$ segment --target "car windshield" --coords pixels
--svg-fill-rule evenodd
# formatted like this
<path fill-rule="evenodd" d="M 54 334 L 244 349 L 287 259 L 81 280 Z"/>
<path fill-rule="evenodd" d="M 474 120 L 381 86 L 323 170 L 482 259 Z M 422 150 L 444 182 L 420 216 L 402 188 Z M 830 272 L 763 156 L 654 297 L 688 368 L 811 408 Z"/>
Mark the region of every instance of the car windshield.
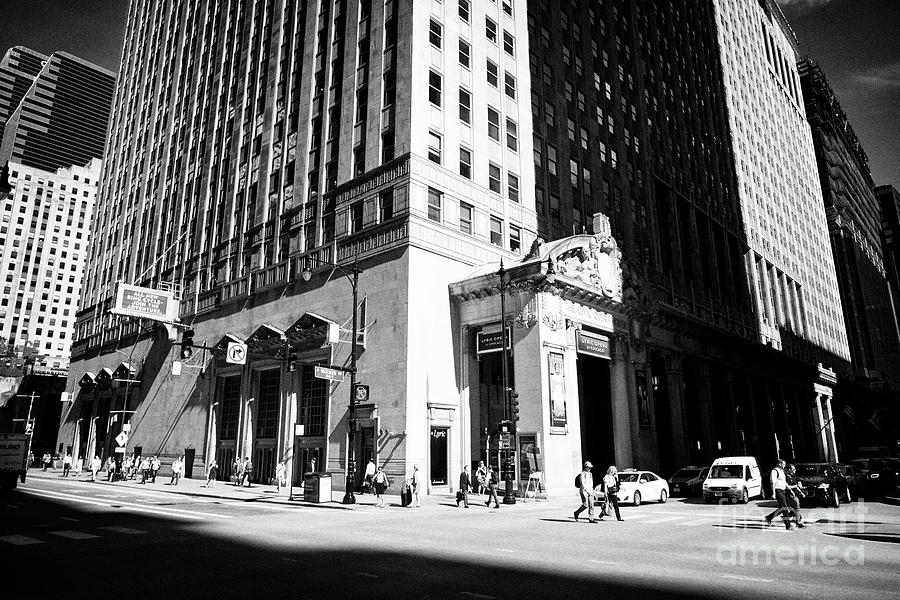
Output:
<path fill-rule="evenodd" d="M 796 469 L 796 476 L 819 476 L 824 474 L 825 469 L 825 465 L 805 464 L 799 464 L 795 465 Z"/>
<path fill-rule="evenodd" d="M 638 479 L 638 473 L 619 473 L 619 479 L 620 483 L 631 482 L 636 482 Z"/>
<path fill-rule="evenodd" d="M 695 477 L 700 474 L 700 469 L 689 469 L 685 468 L 678 471 L 671 478 L 681 478 L 690 479 Z"/>
<path fill-rule="evenodd" d="M 702 478 L 706 478 L 709 472 L 710 468 L 708 467 L 702 469 L 699 476 Z"/>
<path fill-rule="evenodd" d="M 743 465 L 716 465 L 711 468 L 709 476 L 712 479 L 728 479 L 743 478 Z"/>

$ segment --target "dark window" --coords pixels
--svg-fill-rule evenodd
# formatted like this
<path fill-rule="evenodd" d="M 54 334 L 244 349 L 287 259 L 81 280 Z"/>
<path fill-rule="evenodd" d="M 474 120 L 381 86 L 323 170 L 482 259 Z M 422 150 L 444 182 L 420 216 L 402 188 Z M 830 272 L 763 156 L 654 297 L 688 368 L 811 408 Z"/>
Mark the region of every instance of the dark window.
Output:
<path fill-rule="evenodd" d="M 280 369 L 268 369 L 259 372 L 259 385 L 257 413 L 257 426 L 256 433 L 259 438 L 274 438 L 276 433 L 278 409 L 280 392 Z"/>
<path fill-rule="evenodd" d="M 305 426 L 304 435 L 309 436 L 323 436 L 325 432 L 327 400 L 328 396 L 328 381 L 314 377 L 314 365 L 302 365 L 300 404 L 297 422 Z"/>
<path fill-rule="evenodd" d="M 240 376 L 219 377 L 220 396 L 222 407 L 222 413 L 221 438 L 227 440 L 236 439 L 237 435 L 241 380 Z"/>

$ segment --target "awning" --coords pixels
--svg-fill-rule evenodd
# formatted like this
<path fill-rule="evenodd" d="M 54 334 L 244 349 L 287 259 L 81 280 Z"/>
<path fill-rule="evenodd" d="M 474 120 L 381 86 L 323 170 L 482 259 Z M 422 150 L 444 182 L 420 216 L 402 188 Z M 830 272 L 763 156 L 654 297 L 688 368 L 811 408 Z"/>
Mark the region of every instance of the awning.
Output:
<path fill-rule="evenodd" d="M 289 342 L 300 349 L 307 349 L 320 348 L 324 345 L 337 342 L 340 328 L 338 324 L 328 319 L 312 313 L 306 313 L 288 328 L 285 334 Z"/>
<path fill-rule="evenodd" d="M 83 388 L 88 387 L 93 387 L 96 383 L 96 375 L 92 372 L 89 371 L 84 373 L 78 382 L 78 385 Z"/>
<path fill-rule="evenodd" d="M 131 363 L 121 362 L 112 373 L 112 378 L 116 380 L 131 380 L 135 378 L 137 372 L 135 367 Z"/>

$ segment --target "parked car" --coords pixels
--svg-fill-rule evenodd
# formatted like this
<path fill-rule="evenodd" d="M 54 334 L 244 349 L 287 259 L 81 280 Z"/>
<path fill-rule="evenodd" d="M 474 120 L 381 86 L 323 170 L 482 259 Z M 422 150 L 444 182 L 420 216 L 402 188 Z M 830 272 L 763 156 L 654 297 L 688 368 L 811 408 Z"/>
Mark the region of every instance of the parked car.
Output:
<path fill-rule="evenodd" d="M 749 456 L 737 456 L 733 457 L 722 457 L 715 460 L 702 486 L 703 499 L 708 503 L 718 500 L 728 499 L 733 503 L 740 501 L 746 504 L 752 498 L 762 495 L 762 476 L 755 457 Z"/>
<path fill-rule="evenodd" d="M 849 503 L 852 499 L 849 482 L 846 478 L 840 465 L 825 463 L 798 463 L 795 465 L 796 471 L 796 479 L 801 486 L 805 496 L 804 500 L 808 503 L 814 502 L 838 508 L 842 499 Z"/>
<path fill-rule="evenodd" d="M 877 495 L 889 489 L 897 479 L 895 472 L 891 470 L 886 461 L 882 459 L 864 458 L 849 460 L 849 464 L 855 467 L 858 473 L 864 480 L 864 485 L 860 491 L 865 495 Z"/>
<path fill-rule="evenodd" d="M 865 477 L 860 475 L 853 465 L 845 464 L 841 464 L 837 466 L 841 471 L 847 483 L 851 499 L 851 501 L 860 497 L 865 485 Z"/>
<path fill-rule="evenodd" d="M 702 485 L 709 471 L 709 467 L 688 466 L 679 470 L 669 478 L 669 485 L 672 496 L 693 497 L 702 495 Z"/>
<path fill-rule="evenodd" d="M 620 488 L 618 494 L 619 502 L 623 504 L 631 504 L 638 506 L 645 501 L 657 501 L 664 504 L 669 496 L 669 486 L 666 480 L 652 472 L 644 470 L 626 469 L 618 472 Z M 597 503 L 605 498 L 601 485 L 595 486 L 595 496 Z"/>

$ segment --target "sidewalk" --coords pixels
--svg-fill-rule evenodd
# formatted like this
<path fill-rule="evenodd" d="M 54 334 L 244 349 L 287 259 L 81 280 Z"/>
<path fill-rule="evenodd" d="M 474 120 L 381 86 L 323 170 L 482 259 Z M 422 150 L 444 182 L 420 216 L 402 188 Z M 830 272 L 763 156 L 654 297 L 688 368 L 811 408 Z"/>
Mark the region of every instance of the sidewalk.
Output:
<path fill-rule="evenodd" d="M 96 483 L 90 482 L 90 472 L 86 471 L 76 474 L 72 471 L 67 481 L 114 487 L 121 486 L 137 489 L 149 489 L 154 491 L 201 498 L 214 498 L 248 502 L 259 502 L 289 506 L 311 506 L 329 509 L 348 510 L 365 507 L 374 508 L 376 500 L 375 494 L 355 493 L 357 503 L 353 505 L 340 504 L 345 492 L 341 490 L 333 490 L 331 503 L 307 502 L 303 500 L 303 487 L 293 486 L 293 500 L 288 499 L 290 488 L 284 488 L 277 493 L 275 486 L 254 484 L 250 487 L 236 487 L 229 482 L 215 481 L 215 487 L 205 488 L 205 479 L 181 479 L 177 485 L 168 485 L 171 477 L 158 475 L 155 484 L 151 483 L 141 484 L 140 479 L 112 482 L 107 482 L 105 471 L 101 472 Z M 442 506 L 455 508 L 455 494 L 440 494 L 432 495 L 420 494 L 420 505 L 425 509 Z M 40 467 L 29 469 L 26 481 L 32 479 L 57 480 L 62 479 L 62 469 L 50 469 L 45 472 Z M 402 508 L 400 494 L 384 494 L 385 502 L 388 508 Z M 547 502 L 524 501 L 518 497 L 516 505 L 500 505 L 504 510 L 522 506 L 547 506 Z M 469 502 L 476 506 L 487 497 L 469 494 Z"/>

